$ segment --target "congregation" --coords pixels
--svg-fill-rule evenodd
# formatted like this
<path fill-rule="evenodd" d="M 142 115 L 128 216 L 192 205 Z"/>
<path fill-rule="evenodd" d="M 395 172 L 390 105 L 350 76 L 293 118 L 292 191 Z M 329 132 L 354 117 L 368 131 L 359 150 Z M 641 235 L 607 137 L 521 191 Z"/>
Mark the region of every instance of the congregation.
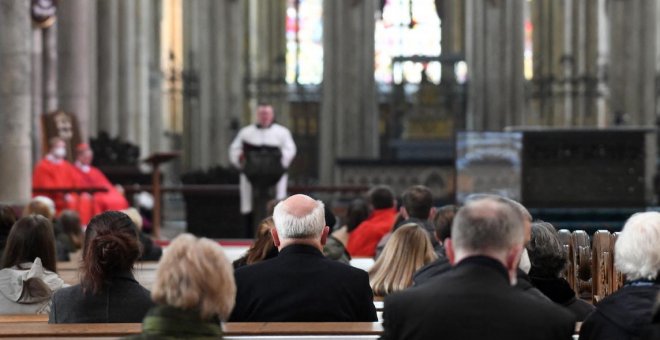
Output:
<path fill-rule="evenodd" d="M 0 275 L 0 310 L 2 314 L 49 314 L 48 323 L 142 323 L 142 333 L 133 338 L 184 337 L 222 337 L 222 322 L 383 322 L 382 339 L 572 339 L 577 321 L 580 325 L 579 339 L 656 339 L 658 334 L 660 250 L 660 212 L 635 213 L 626 223 L 615 247 L 615 266 L 627 279 L 623 288 L 594 305 L 581 298 L 562 275 L 568 262 L 553 224 L 535 220 L 522 205 L 510 199 L 490 194 L 470 195 L 463 206 L 434 207 L 431 192 L 424 186 L 412 186 L 402 194 L 400 209 L 392 189 L 377 185 L 364 197 L 351 202 L 344 217 L 336 218 L 323 202 L 298 193 L 275 204 L 271 216 L 259 224 L 254 242 L 245 255 L 232 265 L 219 243 L 187 234 L 180 235 L 165 249 L 149 291 L 136 279 L 133 271 L 147 247 L 141 241 L 140 232 L 132 212 L 107 211 L 92 217 L 83 233 L 74 211 L 64 211 L 56 218 L 55 204 L 43 198 L 35 199 L 17 221 L 12 209 L 4 206 L 0 210 L 3 254 Z M 71 254 L 80 248 L 80 282 L 70 286 L 58 273 L 58 247 Z M 368 272 L 346 264 L 345 258 L 359 258 L 367 253 L 376 260 Z M 383 316 L 378 315 L 374 302 L 384 300 Z"/>

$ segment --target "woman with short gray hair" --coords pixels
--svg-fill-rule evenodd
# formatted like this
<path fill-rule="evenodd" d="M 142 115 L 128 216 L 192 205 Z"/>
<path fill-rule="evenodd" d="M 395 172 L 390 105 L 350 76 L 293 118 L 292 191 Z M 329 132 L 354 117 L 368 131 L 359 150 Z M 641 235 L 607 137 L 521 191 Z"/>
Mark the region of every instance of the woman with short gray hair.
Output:
<path fill-rule="evenodd" d="M 658 274 L 660 270 L 660 213 L 656 212 L 636 213 L 627 221 L 615 245 L 615 267 L 626 276 L 626 282 L 623 288 L 601 301 L 597 306 L 596 311 L 587 318 L 581 328 L 580 339 L 632 339 L 637 338 L 651 326 L 653 307 L 657 296 L 660 291 L 660 283 L 658 279 Z"/>
<path fill-rule="evenodd" d="M 529 274 L 531 283 L 552 301 L 563 306 L 572 312 L 578 321 L 583 321 L 594 309 L 593 305 L 578 298 L 565 278 L 561 277 L 561 273 L 565 268 L 567 261 L 556 231 L 554 227 L 550 223 L 542 222 L 534 222 L 531 228 L 531 239 L 527 247 L 528 252 L 531 263 L 531 268 Z"/>

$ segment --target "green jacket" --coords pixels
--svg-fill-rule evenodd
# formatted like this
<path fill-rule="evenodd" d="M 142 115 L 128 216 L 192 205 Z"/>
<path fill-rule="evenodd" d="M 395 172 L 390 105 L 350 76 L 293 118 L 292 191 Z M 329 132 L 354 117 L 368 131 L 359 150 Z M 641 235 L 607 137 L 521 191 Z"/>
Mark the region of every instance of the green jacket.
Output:
<path fill-rule="evenodd" d="M 178 339 L 182 338 L 189 339 L 222 339 L 222 330 L 219 321 L 203 321 L 197 311 L 184 310 L 169 306 L 159 305 L 150 310 L 145 317 L 143 321 L 142 334 L 129 337 L 125 339 Z"/>

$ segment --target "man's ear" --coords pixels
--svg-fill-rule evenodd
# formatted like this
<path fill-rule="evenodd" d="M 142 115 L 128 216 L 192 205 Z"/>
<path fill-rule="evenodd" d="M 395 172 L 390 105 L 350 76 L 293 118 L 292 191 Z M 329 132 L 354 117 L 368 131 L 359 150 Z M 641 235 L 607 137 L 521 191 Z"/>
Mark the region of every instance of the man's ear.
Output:
<path fill-rule="evenodd" d="M 270 232 L 271 232 L 271 234 L 275 247 L 279 248 L 280 244 L 281 244 L 278 233 L 276 228 L 272 228 Z"/>
<path fill-rule="evenodd" d="M 399 211 L 401 215 L 402 215 L 404 220 L 406 220 L 410 217 L 409 216 L 405 207 L 403 206 L 401 206 Z"/>
<path fill-rule="evenodd" d="M 328 226 L 325 226 L 322 232 L 321 237 L 321 245 L 325 245 L 327 241 L 327 239 L 330 229 Z"/>
<path fill-rule="evenodd" d="M 508 270 L 517 270 L 517 269 L 519 265 L 521 256 L 523 252 L 524 247 L 521 245 L 515 245 L 507 252 L 506 263 L 505 263 Z"/>
<path fill-rule="evenodd" d="M 454 266 L 455 258 L 455 251 L 453 248 L 453 244 L 451 240 L 451 238 L 446 238 L 444 241 L 445 253 L 450 264 Z"/>
<path fill-rule="evenodd" d="M 437 212 L 437 211 L 436 207 L 432 207 L 429 212 L 428 220 L 431 221 L 433 220 Z"/>

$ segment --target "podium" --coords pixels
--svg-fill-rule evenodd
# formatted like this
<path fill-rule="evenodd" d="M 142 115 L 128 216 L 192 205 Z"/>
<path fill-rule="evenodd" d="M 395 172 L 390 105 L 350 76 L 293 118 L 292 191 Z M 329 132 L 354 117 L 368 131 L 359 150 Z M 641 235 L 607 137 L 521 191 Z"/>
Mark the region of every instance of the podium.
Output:
<path fill-rule="evenodd" d="M 161 152 L 152 154 L 147 158 L 142 161 L 149 164 L 152 166 L 152 194 L 154 198 L 153 217 L 153 235 L 156 239 L 160 238 L 161 218 L 161 209 L 162 197 L 160 171 L 159 168 L 161 164 L 172 160 L 180 156 L 180 152 Z"/>

